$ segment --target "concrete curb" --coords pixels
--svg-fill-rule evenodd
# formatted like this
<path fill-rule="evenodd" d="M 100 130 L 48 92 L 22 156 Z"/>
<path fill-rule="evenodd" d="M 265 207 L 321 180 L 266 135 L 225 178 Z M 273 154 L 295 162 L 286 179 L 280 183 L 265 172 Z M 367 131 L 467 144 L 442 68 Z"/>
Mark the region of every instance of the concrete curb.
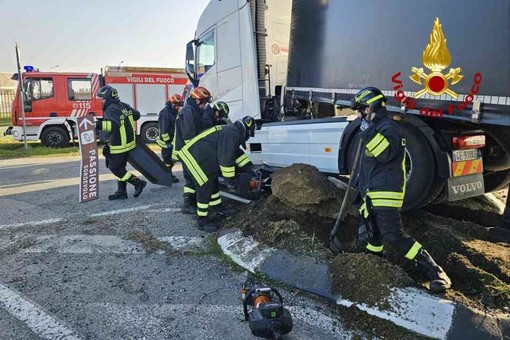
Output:
<path fill-rule="evenodd" d="M 345 307 L 353 306 L 373 316 L 390 321 L 415 333 L 433 338 L 444 339 L 504 339 L 510 328 L 510 318 L 480 314 L 472 310 L 448 300 L 442 299 L 416 288 L 394 288 L 388 300 L 384 309 L 368 305 L 362 301 L 350 301 L 334 295 L 331 290 L 331 286 L 329 268 L 327 263 L 310 257 L 294 255 L 284 251 L 268 247 L 256 241 L 251 237 L 244 237 L 240 231 L 227 231 L 218 237 L 218 242 L 223 252 L 239 265 L 253 273 L 258 272 L 271 279 L 279 281 L 289 286 L 323 297 Z"/>

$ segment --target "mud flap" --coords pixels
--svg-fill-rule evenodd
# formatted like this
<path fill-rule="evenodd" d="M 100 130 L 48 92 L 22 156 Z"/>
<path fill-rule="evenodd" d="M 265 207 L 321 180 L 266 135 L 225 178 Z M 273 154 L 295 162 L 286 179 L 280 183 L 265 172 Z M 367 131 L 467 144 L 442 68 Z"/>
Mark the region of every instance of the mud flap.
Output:
<path fill-rule="evenodd" d="M 136 148 L 130 151 L 128 160 L 130 164 L 152 183 L 165 186 L 172 186 L 172 176 L 170 170 L 154 152 L 146 146 L 144 142 L 137 138 L 137 144 Z"/>

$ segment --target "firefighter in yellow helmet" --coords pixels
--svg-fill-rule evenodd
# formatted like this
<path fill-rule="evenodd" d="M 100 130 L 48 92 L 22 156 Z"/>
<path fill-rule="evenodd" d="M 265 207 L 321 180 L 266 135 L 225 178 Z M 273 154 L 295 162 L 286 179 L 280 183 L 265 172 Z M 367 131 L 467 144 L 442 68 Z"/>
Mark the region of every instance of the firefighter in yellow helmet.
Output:
<path fill-rule="evenodd" d="M 413 261 L 426 276 L 430 283 L 430 290 L 436 292 L 442 292 L 451 287 L 451 281 L 444 271 L 432 258 L 419 242 L 404 233 L 402 226 L 400 213 L 404 199 L 406 184 L 406 171 L 405 167 L 406 149 L 405 140 L 398 124 L 388 117 L 385 106 L 386 98 L 378 88 L 368 87 L 359 91 L 352 100 L 352 109 L 357 111 L 360 119 L 363 139 L 366 141 L 359 171 L 358 186 L 362 201 L 360 208 L 360 213 L 363 222 L 360 226 L 360 239 L 368 251 L 375 254 L 382 254 L 384 241 L 392 246 L 403 256 L 409 260 Z"/>

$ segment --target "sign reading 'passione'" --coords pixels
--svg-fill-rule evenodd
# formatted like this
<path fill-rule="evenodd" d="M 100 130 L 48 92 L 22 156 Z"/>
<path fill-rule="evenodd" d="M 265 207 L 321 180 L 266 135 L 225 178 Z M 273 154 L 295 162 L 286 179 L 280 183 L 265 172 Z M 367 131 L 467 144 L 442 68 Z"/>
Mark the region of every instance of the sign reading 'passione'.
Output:
<path fill-rule="evenodd" d="M 94 123 L 94 118 L 91 114 L 85 117 L 79 117 L 77 122 L 78 128 L 79 141 L 81 158 L 80 175 L 80 179 L 79 202 L 85 202 L 98 199 L 99 185 L 98 153 Z"/>

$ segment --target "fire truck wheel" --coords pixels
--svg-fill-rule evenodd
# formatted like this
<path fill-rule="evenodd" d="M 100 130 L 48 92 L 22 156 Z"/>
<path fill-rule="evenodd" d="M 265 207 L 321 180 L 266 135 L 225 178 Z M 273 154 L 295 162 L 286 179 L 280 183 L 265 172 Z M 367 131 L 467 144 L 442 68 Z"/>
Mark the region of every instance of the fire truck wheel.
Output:
<path fill-rule="evenodd" d="M 59 148 L 68 147 L 70 139 L 68 131 L 65 128 L 56 126 L 51 126 L 45 128 L 41 134 L 41 141 L 44 146 L 48 147 Z"/>
<path fill-rule="evenodd" d="M 149 122 L 142 125 L 140 136 L 143 142 L 148 143 L 155 143 L 157 138 L 159 135 L 159 131 L 158 124 L 154 122 Z"/>

